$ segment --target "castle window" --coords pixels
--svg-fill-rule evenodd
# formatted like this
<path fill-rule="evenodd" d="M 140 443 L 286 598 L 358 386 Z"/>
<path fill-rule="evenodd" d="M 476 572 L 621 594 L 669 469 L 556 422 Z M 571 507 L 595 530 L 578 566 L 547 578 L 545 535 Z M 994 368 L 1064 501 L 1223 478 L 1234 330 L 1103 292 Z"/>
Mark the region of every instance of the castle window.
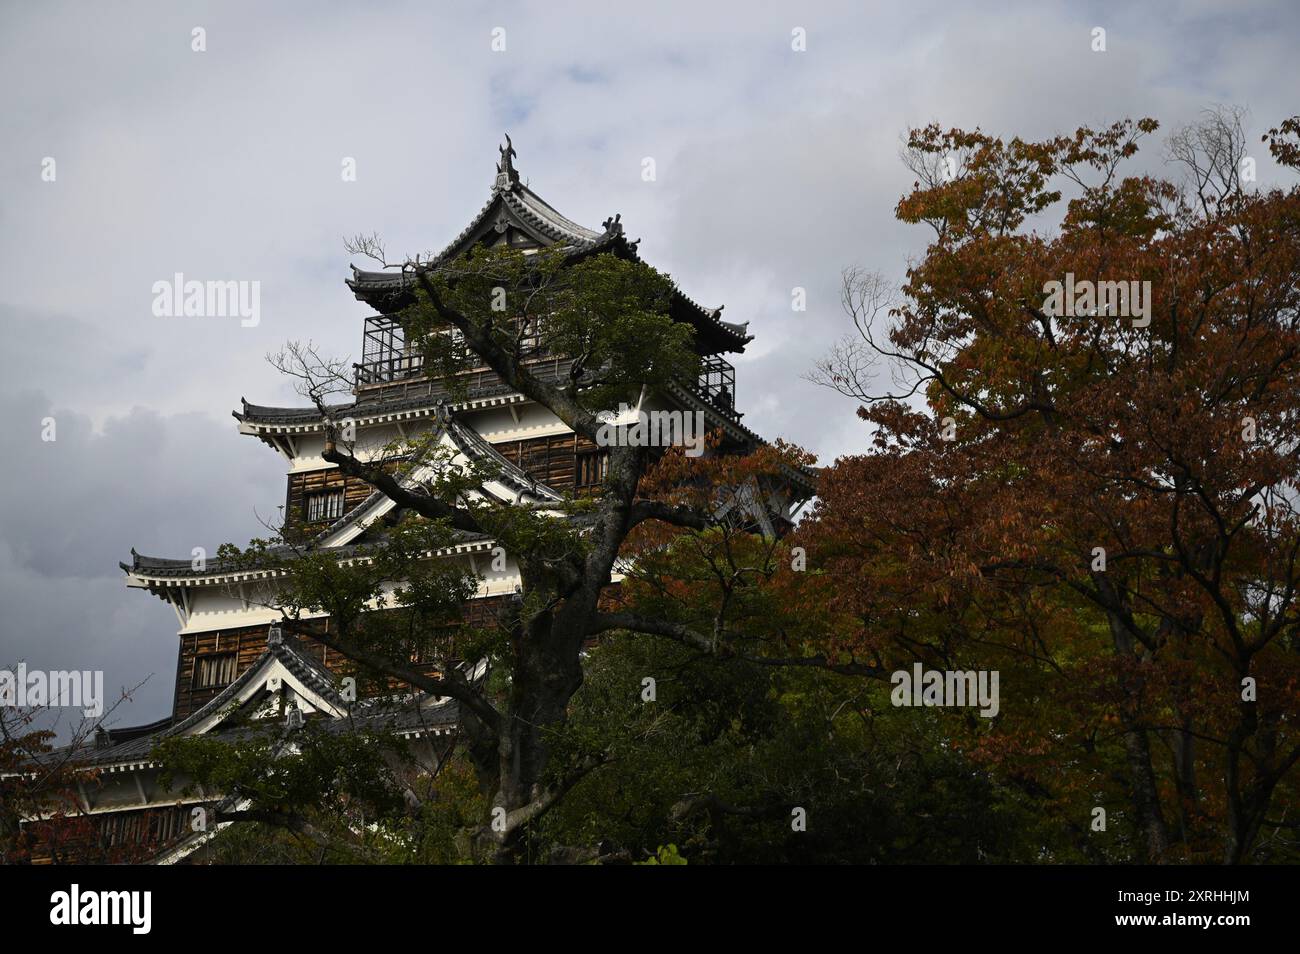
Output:
<path fill-rule="evenodd" d="M 195 688 L 202 689 L 228 685 L 235 680 L 237 664 L 237 653 L 222 653 L 201 655 L 196 658 Z"/>
<path fill-rule="evenodd" d="M 308 523 L 325 520 L 336 520 L 343 516 L 345 495 L 343 489 L 308 494 L 305 499 L 305 518 Z"/>
<path fill-rule="evenodd" d="M 608 473 L 609 458 L 607 452 L 597 453 L 580 453 L 577 458 L 577 478 L 576 483 L 579 488 L 596 486 L 604 482 Z"/>

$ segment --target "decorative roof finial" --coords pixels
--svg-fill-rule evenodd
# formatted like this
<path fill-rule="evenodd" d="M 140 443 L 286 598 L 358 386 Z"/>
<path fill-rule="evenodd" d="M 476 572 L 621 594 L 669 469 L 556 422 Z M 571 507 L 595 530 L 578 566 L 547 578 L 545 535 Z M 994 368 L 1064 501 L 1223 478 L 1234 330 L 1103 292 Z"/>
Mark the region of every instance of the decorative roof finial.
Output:
<path fill-rule="evenodd" d="M 606 234 L 613 235 L 623 235 L 623 227 L 621 223 L 621 213 L 606 219 L 602 224 Z"/>
<path fill-rule="evenodd" d="M 514 168 L 512 160 L 517 154 L 511 142 L 510 138 L 507 133 L 505 136 L 506 144 L 498 147 L 501 158 L 497 165 L 497 175 L 495 180 L 494 189 L 502 191 L 509 191 L 520 182 L 518 173 Z"/>

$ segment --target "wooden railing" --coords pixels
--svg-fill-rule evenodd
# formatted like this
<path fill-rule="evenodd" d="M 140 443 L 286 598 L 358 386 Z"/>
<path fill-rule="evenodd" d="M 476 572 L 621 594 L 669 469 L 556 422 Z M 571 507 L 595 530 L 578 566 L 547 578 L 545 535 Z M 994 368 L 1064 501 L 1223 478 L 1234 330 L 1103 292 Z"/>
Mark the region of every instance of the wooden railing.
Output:
<path fill-rule="evenodd" d="M 498 393 L 506 393 L 513 390 L 493 369 L 483 366 L 464 370 L 454 375 L 450 383 L 441 376 L 425 376 L 420 368 L 405 377 L 385 378 L 383 374 L 362 376 L 362 365 L 357 365 L 357 391 L 364 390 L 366 400 L 425 397 L 435 398 L 452 396 L 453 390 L 462 391 L 470 398 Z M 523 362 L 540 380 L 550 383 L 567 380 L 572 359 L 547 358 Z"/>

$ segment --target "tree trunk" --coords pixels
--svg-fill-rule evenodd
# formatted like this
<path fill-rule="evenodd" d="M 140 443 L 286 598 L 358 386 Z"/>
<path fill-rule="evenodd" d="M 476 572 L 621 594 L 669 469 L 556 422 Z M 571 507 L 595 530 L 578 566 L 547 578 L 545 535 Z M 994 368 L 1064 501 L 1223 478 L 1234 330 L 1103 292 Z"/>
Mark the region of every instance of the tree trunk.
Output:
<path fill-rule="evenodd" d="M 1165 863 L 1169 844 L 1169 833 L 1160 802 L 1158 787 L 1152 762 L 1149 737 L 1140 720 L 1143 679 L 1140 672 L 1123 686 L 1126 698 L 1120 709 L 1120 719 L 1125 731 L 1123 743 L 1128 767 L 1130 794 L 1138 828 L 1145 839 L 1147 862 L 1153 864 Z M 1109 608 L 1106 613 L 1116 652 L 1123 663 L 1134 659 L 1141 665 L 1141 655 L 1135 651 L 1136 641 L 1121 613 Z M 1105 595 L 1114 600 L 1116 595 L 1108 583 L 1102 582 L 1100 588 Z"/>
<path fill-rule="evenodd" d="M 529 823 L 506 823 L 510 815 L 545 798 L 544 784 L 550 756 L 551 734 L 565 722 L 569 701 L 582 685 L 580 649 L 584 632 L 580 607 L 570 606 L 544 611 L 513 626 L 511 680 L 496 749 L 496 763 L 489 772 L 496 780 L 491 823 L 492 860 L 497 863 L 515 863 L 522 859 Z"/>

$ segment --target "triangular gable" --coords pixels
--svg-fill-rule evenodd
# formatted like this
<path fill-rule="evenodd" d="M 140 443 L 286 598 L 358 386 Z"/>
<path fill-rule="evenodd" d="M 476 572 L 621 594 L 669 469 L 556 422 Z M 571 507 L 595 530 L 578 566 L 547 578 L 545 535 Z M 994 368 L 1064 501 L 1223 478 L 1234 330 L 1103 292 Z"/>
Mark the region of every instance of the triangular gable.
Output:
<path fill-rule="evenodd" d="M 771 519 L 772 512 L 780 513 L 780 504 L 764 499 L 756 479 L 752 478 L 733 488 L 714 510 L 714 517 L 720 520 L 725 518 L 734 510 L 755 521 L 764 537 L 773 538 L 777 535 Z"/>
<path fill-rule="evenodd" d="M 476 461 L 488 460 L 497 470 L 497 477 L 482 484 L 484 493 L 497 502 L 510 504 L 559 502 L 563 499 L 561 494 L 548 486 L 533 479 L 527 473 L 507 459 L 479 434 L 457 421 L 448 419 L 444 423 L 439 439 L 441 445 L 453 453 L 450 462 L 439 466 L 467 466 Z M 355 542 L 373 525 L 397 506 L 393 499 L 376 490 L 351 512 L 314 541 L 317 546 L 323 548 L 339 547 Z M 437 472 L 433 465 L 423 465 L 402 479 L 403 486 L 409 488 L 417 487 L 436 476 Z"/>
<path fill-rule="evenodd" d="M 437 257 L 436 261 L 447 261 L 467 253 L 477 245 L 493 246 L 504 245 L 515 248 L 531 248 L 546 247 L 557 243 L 582 245 L 595 240 L 600 234 L 578 225 L 560 214 L 524 186 L 519 185 L 509 192 L 498 192 L 480 211 L 473 221 L 450 246 Z"/>
<path fill-rule="evenodd" d="M 273 714 L 266 705 L 269 700 L 282 698 L 307 714 L 320 713 L 334 717 L 346 715 L 349 708 L 333 686 L 333 677 L 316 661 L 300 651 L 289 640 L 272 645 L 237 679 L 195 713 L 165 732 L 164 736 L 190 736 L 210 733 L 236 717 L 264 718 L 280 715 L 278 706 Z"/>
<path fill-rule="evenodd" d="M 525 185 L 516 181 L 504 188 L 496 186 L 490 199 L 453 241 L 423 267 L 435 267 L 468 253 L 477 245 L 491 246 L 506 245 L 513 248 L 528 249 L 560 245 L 577 254 L 622 237 L 622 226 L 616 217 L 607 218 L 602 233 L 585 227 L 563 215 Z M 395 292 L 410 286 L 413 278 L 403 270 L 365 271 L 352 266 L 353 277 L 348 283 L 360 297 L 373 292 Z"/>

